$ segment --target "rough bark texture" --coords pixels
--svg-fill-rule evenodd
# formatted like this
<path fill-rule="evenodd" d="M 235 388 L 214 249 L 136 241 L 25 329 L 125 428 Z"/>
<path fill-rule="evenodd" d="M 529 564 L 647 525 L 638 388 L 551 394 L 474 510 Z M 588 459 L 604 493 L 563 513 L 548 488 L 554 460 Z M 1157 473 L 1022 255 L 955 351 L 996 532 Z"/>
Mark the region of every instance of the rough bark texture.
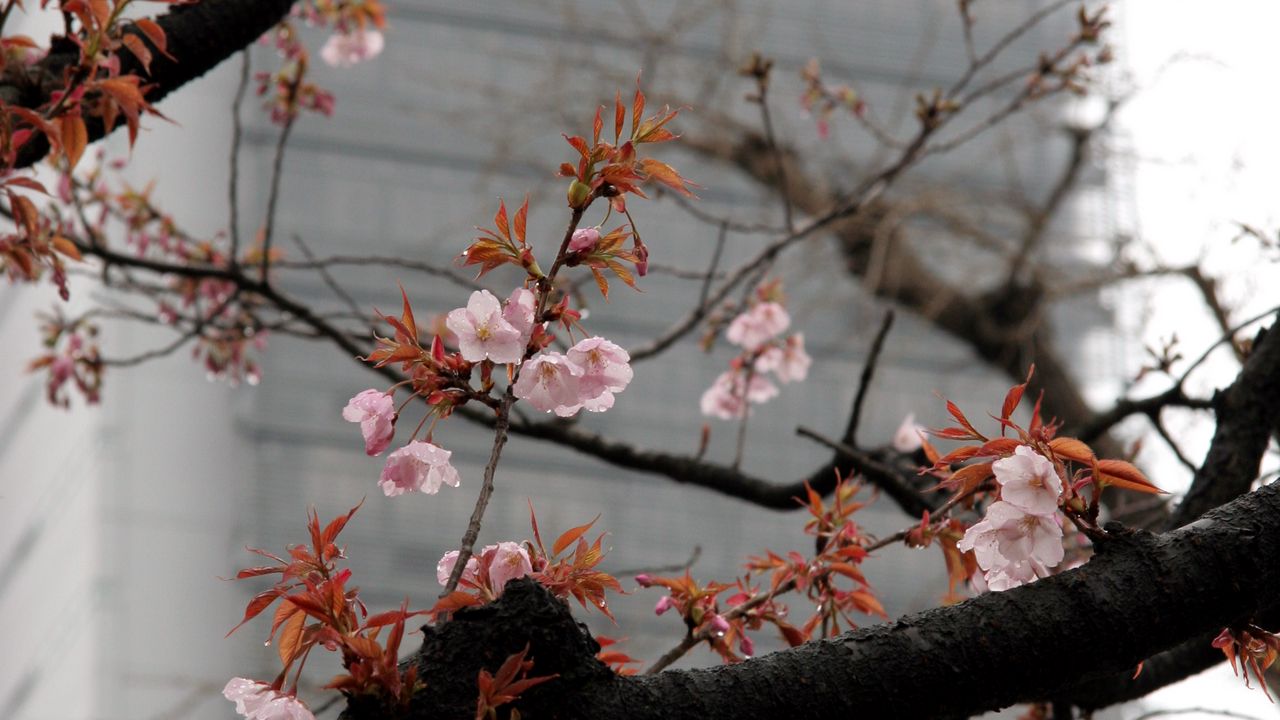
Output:
<path fill-rule="evenodd" d="M 627 678 L 607 674 L 590 657 L 595 648 L 565 607 L 528 580 L 512 584 L 502 599 L 489 608 L 459 613 L 457 619 L 430 633 L 418 661 L 428 686 L 415 701 L 411 718 L 452 718 L 474 713 L 474 677 L 480 666 L 491 669 L 529 642 L 536 675 L 559 672 L 562 677 L 531 692 L 517 704 L 524 718 L 726 719 L 837 716 L 843 712 L 860 718 L 945 717 L 964 716 L 1021 702 L 1058 696 L 1083 681 L 1132 670 L 1141 661 L 1191 638 L 1202 640 L 1225 625 L 1256 614 L 1273 599 L 1280 574 L 1280 485 L 1271 485 L 1213 511 L 1187 527 L 1160 535 L 1114 529 L 1115 537 L 1099 546 L 1097 555 L 1085 566 L 1008 592 L 989 593 L 951 607 L 937 609 L 732 666 Z M 352 705 L 345 716 L 350 720 L 380 717 L 376 710 Z"/>
<path fill-rule="evenodd" d="M 286 15 L 295 0 L 203 0 L 193 5 L 178 6 L 156 20 L 166 33 L 168 52 L 176 59 L 170 60 L 156 50 L 142 34 L 131 28 L 127 31 L 138 35 L 154 51 L 149 75 L 130 52 L 121 51 L 121 73 L 137 75 L 153 86 L 145 97 L 153 104 L 188 82 L 201 76 L 260 37 Z M 7 100 L 33 109 L 47 101 L 51 92 L 61 88 L 61 70 L 76 60 L 76 48 L 63 39 L 55 39 L 50 52 L 25 78 L 7 78 L 0 86 L 0 94 Z M 16 167 L 28 167 L 47 155 L 49 147 L 43 136 L 36 136 L 19 152 Z M 87 121 L 90 142 L 100 139 L 105 133 L 100 121 Z"/>
<path fill-rule="evenodd" d="M 1274 429 L 1280 426 L 1280 374 L 1274 370 L 1280 366 L 1280 337 L 1273 324 L 1271 330 L 1260 330 L 1242 370 L 1234 383 L 1225 390 L 1216 394 L 1213 400 L 1217 422 L 1213 443 L 1184 500 L 1170 519 L 1169 527 L 1178 527 L 1193 520 L 1208 510 L 1224 503 L 1247 491 L 1258 476 L 1261 459 Z"/>

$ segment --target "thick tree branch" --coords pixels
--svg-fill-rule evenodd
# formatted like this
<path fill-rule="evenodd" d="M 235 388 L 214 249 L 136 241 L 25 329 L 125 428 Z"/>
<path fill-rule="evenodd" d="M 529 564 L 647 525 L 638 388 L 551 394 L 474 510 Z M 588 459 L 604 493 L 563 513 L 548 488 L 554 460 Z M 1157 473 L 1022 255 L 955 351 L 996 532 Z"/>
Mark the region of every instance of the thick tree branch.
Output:
<path fill-rule="evenodd" d="M 1169 527 L 1177 527 L 1193 520 L 1208 510 L 1224 503 L 1247 491 L 1258 476 L 1261 459 L 1274 429 L 1280 424 L 1280 335 L 1274 324 L 1271 329 L 1260 330 L 1253 345 L 1253 349 L 1236 381 L 1225 390 L 1215 395 L 1214 402 L 1217 418 L 1217 425 L 1210 449 L 1185 498 L 1170 519 Z"/>
<path fill-rule="evenodd" d="M 177 6 L 156 20 L 166 34 L 168 52 L 176 59 L 170 60 L 152 46 L 144 35 L 131 28 L 125 31 L 137 34 L 154 50 L 149 75 L 132 54 L 125 52 L 120 54 L 121 74 L 136 74 L 153 87 L 145 97 L 153 104 L 187 83 L 201 76 L 260 37 L 287 14 L 295 0 L 203 0 L 195 4 Z M 24 107 L 35 108 L 48 101 L 50 94 L 60 88 L 60 69 L 75 61 L 75 48 L 68 43 L 56 43 L 51 53 L 33 68 L 28 80 L 0 85 L 0 95 Z M 42 135 L 37 135 L 19 152 L 16 167 L 28 167 L 43 158 L 50 148 Z M 89 122 L 89 138 L 92 143 L 106 134 L 101 122 Z"/>
<path fill-rule="evenodd" d="M 429 685 L 416 700 L 411 717 L 456 717 L 468 704 L 474 713 L 474 678 L 480 666 L 491 668 L 529 642 L 536 666 L 530 675 L 559 672 L 562 678 L 528 693 L 518 704 L 524 717 L 662 719 L 814 717 L 848 713 L 867 718 L 964 716 L 1063 693 L 1083 680 L 1126 670 L 1190 637 L 1201 639 L 1225 625 L 1254 615 L 1272 599 L 1280 578 L 1280 485 L 1270 485 L 1209 513 L 1198 523 L 1159 536 L 1119 529 L 1086 566 L 1003 593 L 988 593 L 954 606 L 929 611 L 732 666 L 635 677 L 615 677 L 593 660 L 593 641 L 571 620 L 567 608 L 529 581 L 515 581 L 496 606 L 458 613 L 460 625 L 449 623 L 430 631 L 418 662 Z M 347 718 L 375 717 L 368 708 L 351 707 Z"/>

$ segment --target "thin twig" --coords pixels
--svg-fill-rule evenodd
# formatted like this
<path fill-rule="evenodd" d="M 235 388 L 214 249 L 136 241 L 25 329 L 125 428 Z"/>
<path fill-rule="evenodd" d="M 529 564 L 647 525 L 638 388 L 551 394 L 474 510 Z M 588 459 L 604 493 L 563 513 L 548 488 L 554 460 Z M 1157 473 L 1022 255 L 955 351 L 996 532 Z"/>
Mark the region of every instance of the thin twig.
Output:
<path fill-rule="evenodd" d="M 741 401 L 742 413 L 738 429 L 735 454 L 732 469 L 736 471 L 740 469 L 745 447 L 745 443 L 750 413 L 750 403 L 749 399 L 750 385 L 755 376 L 755 359 L 753 356 L 745 372 Z"/>
<path fill-rule="evenodd" d="M 857 447 L 856 438 L 856 432 L 859 425 L 863 404 L 866 396 L 886 338 L 895 318 L 895 312 L 891 308 L 886 311 L 879 329 L 872 343 L 867 360 L 862 371 L 851 414 L 843 436 L 843 442 L 853 447 Z"/>
<path fill-rule="evenodd" d="M 335 266 L 382 266 L 408 270 L 442 278 L 468 290 L 477 290 L 485 288 L 481 284 L 457 272 L 428 262 L 411 260 L 396 257 L 371 255 L 367 256 L 335 255 L 302 261 L 281 259 L 273 263 L 272 267 L 277 269 L 304 270 L 327 268 Z"/>
<path fill-rule="evenodd" d="M 718 233 L 715 247 L 699 294 L 698 307 L 707 308 L 707 300 L 713 279 L 715 276 L 726 241 L 729 227 L 727 222 L 722 222 Z"/>
<path fill-rule="evenodd" d="M 1158 434 L 1174 454 L 1180 463 L 1184 465 L 1193 475 L 1198 472 L 1199 467 L 1185 456 L 1176 442 L 1164 426 L 1160 412 L 1158 409 L 1148 414 L 1148 416 L 1153 426 Z"/>
<path fill-rule="evenodd" d="M 934 512 L 933 504 L 902 478 L 896 470 L 850 445 L 827 437 L 805 426 L 798 426 L 796 430 L 796 434 L 813 440 L 833 450 L 848 460 L 855 471 L 886 493 L 908 514 L 919 516 L 926 511 Z"/>
<path fill-rule="evenodd" d="M 229 229 L 230 244 L 229 261 L 234 268 L 239 262 L 240 239 L 238 214 L 239 205 L 238 201 L 239 155 L 242 139 L 241 109 L 250 77 L 251 63 L 249 51 L 247 49 L 242 52 L 241 74 L 232 105 L 232 136 L 229 161 L 230 172 L 229 179 Z"/>
<path fill-rule="evenodd" d="M 459 554 L 444 590 L 439 597 L 446 597 L 456 589 L 467 564 L 473 554 L 475 543 L 478 537 L 483 516 L 494 489 L 494 478 L 499 460 L 508 435 L 510 409 L 515 400 L 514 393 L 514 384 L 508 386 L 497 412 L 497 417 L 494 429 L 495 435 L 490 457 L 484 469 L 481 489 L 460 545 Z"/>
<path fill-rule="evenodd" d="M 664 574 L 684 572 L 690 570 L 700 558 L 702 551 L 701 545 L 695 545 L 689 558 L 683 563 L 671 565 L 630 568 L 611 572 L 615 576 L 633 576 L 643 574 Z"/>
<path fill-rule="evenodd" d="M 283 170 L 283 160 L 288 139 L 297 116 L 291 114 L 286 118 L 277 141 L 275 149 L 273 163 L 262 242 L 261 273 L 261 282 L 267 285 L 270 262 L 270 254 L 276 215 L 276 210 Z"/>
<path fill-rule="evenodd" d="M 352 314 L 373 328 L 373 324 L 354 299 L 336 280 L 325 265 L 317 264 L 316 269 L 326 284 L 347 306 L 351 310 Z M 316 257 L 304 240 L 298 234 L 293 234 L 291 238 L 308 261 L 315 263 Z"/>

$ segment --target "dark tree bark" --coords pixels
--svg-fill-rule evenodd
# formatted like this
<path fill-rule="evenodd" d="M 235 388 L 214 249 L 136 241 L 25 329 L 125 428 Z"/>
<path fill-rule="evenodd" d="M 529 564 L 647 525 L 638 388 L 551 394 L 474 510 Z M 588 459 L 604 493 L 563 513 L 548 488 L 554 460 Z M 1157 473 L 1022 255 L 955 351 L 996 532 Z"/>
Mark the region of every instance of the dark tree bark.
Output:
<path fill-rule="evenodd" d="M 735 665 L 633 678 L 615 676 L 592 657 L 598 648 L 564 605 L 529 580 L 514 581 L 498 603 L 458 613 L 454 620 L 428 631 L 423 648 L 414 659 L 429 686 L 413 701 L 413 718 L 465 717 L 474 712 L 476 675 L 529 645 L 535 675 L 558 674 L 560 678 L 530 691 L 519 703 L 526 718 L 763 718 L 856 713 L 858 717 L 964 717 L 1017 703 L 1052 699 L 1058 707 L 1096 708 L 1137 697 L 1202 670 L 1223 659 L 1208 643 L 1221 628 L 1244 620 L 1275 621 L 1280 572 L 1280 484 L 1269 485 L 1204 514 L 1196 498 L 1229 498 L 1245 492 L 1256 478 L 1269 431 L 1280 421 L 1280 334 L 1263 331 L 1235 382 L 1218 396 L 1224 418 L 1181 516 L 1195 521 L 1160 535 L 1110 525 L 1093 558 L 1082 567 L 1004 593 L 988 593 L 970 600 Z M 350 720 L 379 717 L 378 709 L 352 702 L 345 716 Z M 1144 673 L 1132 677 L 1140 662 Z"/>
<path fill-rule="evenodd" d="M 187 83 L 201 76 L 260 37 L 287 14 L 295 0 L 202 0 L 196 4 L 179 6 L 157 19 L 167 38 L 167 50 L 175 59 L 170 60 L 156 50 L 144 35 L 133 30 L 154 52 L 149 75 L 130 52 L 121 52 L 121 73 L 136 75 L 152 86 L 145 97 L 153 104 Z M 66 40 L 55 38 L 49 54 L 22 78 L 7 77 L 0 85 L 0 97 L 8 103 L 34 108 L 46 102 L 52 92 L 61 88 L 61 70 L 76 61 L 76 48 Z M 49 147 L 43 136 L 39 134 L 19 151 L 16 167 L 27 167 L 39 161 L 48 153 Z M 101 122 L 87 121 L 91 143 L 107 134 Z"/>
<path fill-rule="evenodd" d="M 559 673 L 561 677 L 526 694 L 518 705 L 524 718 L 725 719 L 838 716 L 844 712 L 862 718 L 961 717 L 1022 702 L 1057 697 L 1083 682 L 1121 671 L 1132 675 L 1138 663 L 1193 637 L 1205 644 L 1221 627 L 1253 616 L 1273 600 L 1280 574 L 1280 485 L 1270 485 L 1215 510 L 1189 526 L 1160 535 L 1117 528 L 1086 566 L 1006 592 L 985 594 L 955 606 L 936 609 L 735 665 L 638 677 L 616 677 L 591 657 L 596 647 L 565 606 L 529 580 L 514 581 L 493 606 L 459 612 L 455 620 L 429 632 L 417 662 L 428 687 L 414 701 L 412 718 L 462 718 L 475 711 L 474 677 L 481 667 L 492 669 L 529 643 L 534 675 Z M 345 716 L 350 720 L 379 717 L 377 710 L 353 704 Z M 1143 680 L 1137 688 L 1155 689 Z"/>

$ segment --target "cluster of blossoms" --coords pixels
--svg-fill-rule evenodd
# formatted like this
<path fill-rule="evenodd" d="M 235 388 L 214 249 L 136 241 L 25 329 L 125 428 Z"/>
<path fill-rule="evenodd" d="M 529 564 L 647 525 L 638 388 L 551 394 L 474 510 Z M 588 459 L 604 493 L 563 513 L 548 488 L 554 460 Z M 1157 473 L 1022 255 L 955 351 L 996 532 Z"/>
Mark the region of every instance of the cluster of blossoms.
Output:
<path fill-rule="evenodd" d="M 804 381 L 812 361 L 805 350 L 803 333 L 796 333 L 784 338 L 779 337 L 790 325 L 790 317 L 781 301 L 777 283 L 761 288 L 754 305 L 730 321 L 725 337 L 732 343 L 742 348 L 742 352 L 730 362 L 730 368 L 721 374 L 701 397 L 700 405 L 702 414 L 728 420 L 746 417 L 750 412 L 750 404 L 761 404 L 779 395 L 778 387 L 767 377 L 770 373 L 780 382 Z"/>
<path fill-rule="evenodd" d="M 521 286 L 515 289 L 504 304 L 486 290 L 473 291 L 466 306 L 449 311 L 445 323 L 457 344 L 458 352 L 446 356 L 443 343 L 437 335 L 429 361 L 419 357 L 412 385 L 441 418 L 456 406 L 476 396 L 468 382 L 473 365 L 481 365 L 484 385 L 492 384 L 492 366 L 507 365 L 515 379 L 511 389 L 514 396 L 542 411 L 568 417 L 583 409 L 597 413 L 613 407 L 615 393 L 625 390 L 633 375 L 626 350 L 600 336 L 583 339 L 562 353 L 544 349 L 525 360 L 527 353 L 552 341 L 543 324 L 535 323 L 536 295 Z M 436 493 L 442 485 L 459 486 L 459 475 L 449 462 L 450 453 L 428 441 L 416 440 L 416 434 L 407 444 L 389 455 L 379 483 L 387 497 L 410 492 Z M 342 414 L 346 420 L 360 424 L 367 455 L 378 456 L 390 446 L 398 417 L 393 390 L 385 392 L 369 388 L 350 399 Z"/>
<path fill-rule="evenodd" d="M 96 342 L 97 327 L 82 320 L 69 322 L 59 314 L 46 319 L 42 326 L 45 347 L 51 351 L 34 359 L 29 366 L 29 370 L 47 369 L 48 377 L 46 385 L 47 397 L 50 404 L 66 408 L 70 405 L 65 387 L 70 383 L 75 386 L 89 404 L 96 404 L 100 399 L 103 365 Z"/>
<path fill-rule="evenodd" d="M 804 111 L 814 116 L 819 136 L 825 140 L 830 134 L 830 118 L 837 109 L 842 108 L 860 118 L 864 116 L 866 111 L 866 103 L 854 89 L 846 85 L 829 86 L 823 80 L 819 62 L 815 57 L 801 70 L 801 76 L 806 84 L 806 89 L 801 98 L 801 105 Z"/>
<path fill-rule="evenodd" d="M 704 641 L 726 662 L 736 662 L 755 654 L 755 644 L 748 631 L 758 631 L 767 624 L 776 627 L 788 645 L 795 646 L 815 638 L 815 634 L 838 635 L 843 627 L 856 628 L 855 613 L 885 617 L 884 609 L 859 567 L 869 553 L 870 538 L 863 534 L 853 515 L 867 504 L 856 499 L 861 485 L 848 479 L 838 479 L 830 503 L 824 502 L 820 494 L 808 486 L 802 503 L 810 516 L 804 532 L 814 538 L 818 551 L 810 557 L 795 551 L 781 554 L 766 550 L 763 555 L 751 557 L 746 565 L 747 576 L 732 583 L 697 583 L 688 572 L 676 579 L 640 574 L 635 579 L 642 588 L 661 587 L 670 593 L 658 599 L 654 610 L 659 616 L 673 610 L 682 618 L 693 638 Z M 799 627 L 788 622 L 788 608 L 776 599 L 779 594 L 792 591 L 805 595 L 803 604 L 815 609 Z M 750 583 L 752 577 L 767 577 L 766 591 Z M 719 596 L 731 589 L 736 591 L 721 602 Z"/>
<path fill-rule="evenodd" d="M 957 536 L 956 520 L 931 520 L 927 512 L 918 528 L 912 531 L 908 541 L 917 546 L 927 545 L 936 537 L 941 539 L 953 585 L 958 574 L 966 573 L 975 589 L 1006 590 L 1044 577 L 1064 560 L 1063 521 L 1069 521 L 1087 538 L 1106 535 L 1097 522 L 1102 491 L 1112 486 L 1144 493 L 1161 493 L 1139 470 L 1126 461 L 1097 458 L 1091 448 L 1079 439 L 1057 436 L 1058 424 L 1041 420 L 1040 401 L 1036 402 L 1026 429 L 1011 419 L 1030 381 L 1032 368 L 1026 381 L 1008 390 L 998 421 L 1001 427 L 1000 437 L 987 437 L 975 427 L 952 401 L 945 405 L 958 425 L 930 432 L 939 438 L 970 442 L 941 456 L 928 441 L 922 441 L 922 449 L 933 465 L 922 470 L 941 479 L 939 486 L 956 492 L 948 507 L 963 500 L 992 499 L 983 519 Z M 1016 437 L 1004 436 L 1012 429 Z"/>
<path fill-rule="evenodd" d="M 530 575 L 533 571 L 529 552 L 517 542 L 504 541 L 494 545 L 487 546 L 467 560 L 460 582 L 464 588 L 473 588 L 488 598 L 498 598 L 509 581 Z M 455 550 L 446 553 L 437 564 L 437 580 L 441 586 L 446 586 L 459 556 L 459 551 Z"/>
<path fill-rule="evenodd" d="M 385 10 L 378 0 L 311 0 L 294 7 L 293 11 L 311 25 L 332 27 L 334 31 L 321 50 L 321 57 L 327 64 L 337 67 L 347 67 L 376 57 L 383 50 L 385 42 L 381 30 L 386 27 Z"/>
<path fill-rule="evenodd" d="M 989 506 L 983 520 L 969 528 L 958 544 L 960 551 L 973 551 L 987 589 L 998 591 L 1014 587 L 1048 575 L 1048 569 L 1057 566 L 1064 558 L 1063 533 L 1057 510 L 1064 484 L 1052 462 L 1026 445 L 1019 445 L 1011 456 L 995 461 L 992 470 L 1000 489 L 1000 499 Z"/>

